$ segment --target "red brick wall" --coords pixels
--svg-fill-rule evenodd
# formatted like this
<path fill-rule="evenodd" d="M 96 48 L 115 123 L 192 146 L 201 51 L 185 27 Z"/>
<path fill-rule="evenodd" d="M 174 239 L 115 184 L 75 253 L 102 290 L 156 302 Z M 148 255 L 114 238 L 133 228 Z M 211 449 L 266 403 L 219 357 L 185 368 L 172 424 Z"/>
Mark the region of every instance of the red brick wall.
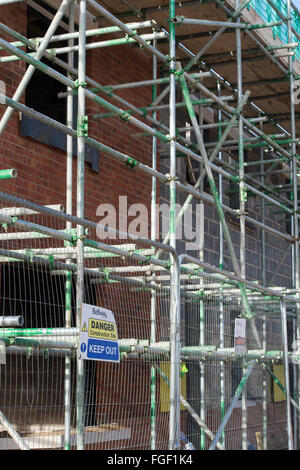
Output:
<path fill-rule="evenodd" d="M 1 168 L 17 168 L 18 176 L 15 181 L 1 183 L 2 189 L 43 204 L 65 203 L 66 193 L 66 156 L 64 152 L 20 136 L 20 123 L 18 113 L 14 112 L 1 139 Z M 98 174 L 92 171 L 89 164 L 84 165 L 86 169 L 85 192 L 85 217 L 96 220 L 96 207 L 103 202 L 118 203 L 118 195 L 128 195 L 128 203 L 145 202 L 150 205 L 151 179 L 146 177 L 140 172 L 129 169 L 124 165 L 101 153 L 100 158 L 100 169 Z M 152 74 L 152 63 L 149 55 L 139 48 L 128 47 L 122 46 L 95 50 L 87 52 L 87 75 L 103 85 L 150 79 Z M 118 118 L 111 118 L 93 121 L 91 117 L 94 113 L 106 111 L 87 99 L 86 112 L 89 116 L 89 135 L 99 141 L 131 156 L 151 166 L 151 138 L 132 138 L 131 134 L 139 132 L 136 128 Z M 0 79 L 5 81 L 7 88 L 7 96 L 12 97 L 25 71 L 25 64 L 20 61 L 1 64 L 0 71 Z M 20 2 L 17 15 L 15 6 L 1 7 L 0 20 L 22 34 L 26 35 L 26 6 Z M 151 89 L 143 87 L 129 90 L 121 94 L 130 102 L 138 106 L 145 106 L 151 102 Z M 76 189 L 76 161 L 74 157 L 74 187 L 73 198 L 75 212 Z M 2 105 L 0 108 L 1 116 L 6 108 Z M 0 54 L 8 55 L 5 51 Z M 11 37 L 5 39 L 12 41 Z"/>

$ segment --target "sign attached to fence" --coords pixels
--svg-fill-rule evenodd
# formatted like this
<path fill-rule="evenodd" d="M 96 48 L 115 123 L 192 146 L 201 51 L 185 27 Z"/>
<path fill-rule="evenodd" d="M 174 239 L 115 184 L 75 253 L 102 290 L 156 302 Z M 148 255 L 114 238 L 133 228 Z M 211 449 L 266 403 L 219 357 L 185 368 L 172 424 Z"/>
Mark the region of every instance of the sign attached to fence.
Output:
<path fill-rule="evenodd" d="M 5 365 L 6 363 L 6 346 L 4 342 L 2 341 L 0 341 L 0 364 L 1 364 Z"/>
<path fill-rule="evenodd" d="M 78 355 L 79 359 L 96 360 L 110 362 L 119 362 L 120 358 L 119 349 L 117 327 L 113 312 L 107 309 L 87 304 L 82 304 L 82 314 L 79 340 Z"/>
<path fill-rule="evenodd" d="M 234 348 L 235 354 L 246 354 L 247 352 L 246 339 L 246 319 L 240 318 L 236 318 L 235 321 L 234 342 Z"/>

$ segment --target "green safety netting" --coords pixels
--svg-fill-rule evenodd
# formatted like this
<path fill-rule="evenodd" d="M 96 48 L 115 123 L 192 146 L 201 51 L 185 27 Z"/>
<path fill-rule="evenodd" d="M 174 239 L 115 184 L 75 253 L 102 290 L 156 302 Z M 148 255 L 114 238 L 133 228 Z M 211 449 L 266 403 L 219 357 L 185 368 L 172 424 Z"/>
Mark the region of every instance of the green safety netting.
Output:
<path fill-rule="evenodd" d="M 281 19 L 277 12 L 267 0 L 252 0 L 252 2 L 248 5 L 247 9 L 253 8 L 265 22 L 271 22 L 278 21 Z M 282 25 L 273 27 L 273 32 L 274 38 L 279 38 L 283 43 L 288 43 L 288 29 L 286 23 L 282 23 Z M 300 34 L 300 16 L 298 11 L 292 8 L 291 15 L 292 13 L 292 27 Z M 272 2 L 276 9 L 282 13 L 286 18 L 287 14 L 287 4 L 285 0 L 273 0 Z M 300 46 L 295 49 L 295 54 L 298 59 L 300 59 Z M 292 33 L 292 42 L 298 42 L 296 36 Z"/>

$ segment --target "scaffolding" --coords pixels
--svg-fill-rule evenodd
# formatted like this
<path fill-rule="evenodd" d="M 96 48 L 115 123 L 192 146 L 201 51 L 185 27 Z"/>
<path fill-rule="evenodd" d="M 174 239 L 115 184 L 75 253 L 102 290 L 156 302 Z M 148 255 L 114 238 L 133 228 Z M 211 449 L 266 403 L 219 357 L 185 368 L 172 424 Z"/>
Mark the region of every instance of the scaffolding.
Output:
<path fill-rule="evenodd" d="M 18 190 L 19 159 L 14 168 L 1 170 L 0 213 L 1 308 L 0 325 L 0 448 L 39 449 L 166 449 L 290 449 L 299 449 L 300 363 L 299 339 L 300 299 L 298 177 L 299 165 L 297 127 L 299 64 L 299 13 L 291 1 L 219 0 L 142 2 L 121 1 L 69 0 L 43 2 L 8 0 L 0 2 L 1 70 L 15 70 L 16 64 L 23 63 L 23 75 L 10 96 L 1 88 L 0 136 L 12 137 L 14 116 L 23 116 L 60 133 L 65 139 L 65 200 L 41 203 Z M 91 202 L 87 149 L 99 152 L 105 164 L 97 179 L 96 200 L 109 182 L 129 194 L 135 179 L 140 188 L 132 195 L 140 204 L 142 187 L 149 188 L 149 200 L 144 202 L 150 213 L 145 237 L 122 224 L 102 224 L 86 215 Z M 79 355 L 83 305 L 99 306 L 114 313 L 118 330 L 119 362 L 87 361 Z M 65 123 L 27 105 L 23 97 L 37 70 L 62 86 L 56 97 L 67 105 Z M 101 68 L 100 51 L 120 48 L 119 61 L 125 64 L 131 54 L 137 68 L 139 55 L 150 65 L 141 80 L 122 82 L 122 74 L 116 71 L 114 83 L 99 84 L 98 77 L 87 74 Z M 1 10 L 14 8 L 23 15 L 28 5 L 48 17 L 49 25 L 43 37 L 27 37 L 3 22 Z M 196 223 L 191 219 L 189 229 L 201 234 L 199 243 L 191 251 L 185 249 L 190 238 L 177 235 L 194 203 L 201 208 Z M 168 204 L 166 228 L 163 232 L 157 206 L 164 196 Z M 25 167 L 29 184 L 33 165 L 31 161 Z M 101 126 L 103 139 L 97 138 L 96 126 Z M 238 324 L 243 326 L 244 336 L 237 335 Z M 110 130 L 114 125 L 118 131 L 112 138 Z M 64 22 L 65 32 L 57 31 Z M 138 76 L 133 69 L 127 76 Z M 76 166 L 73 159 L 75 142 Z"/>

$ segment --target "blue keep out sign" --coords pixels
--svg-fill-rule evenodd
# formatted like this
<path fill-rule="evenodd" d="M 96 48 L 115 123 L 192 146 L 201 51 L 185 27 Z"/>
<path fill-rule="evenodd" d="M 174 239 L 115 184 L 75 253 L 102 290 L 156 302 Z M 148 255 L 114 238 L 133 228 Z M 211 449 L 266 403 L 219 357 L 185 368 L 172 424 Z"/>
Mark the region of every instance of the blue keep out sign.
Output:
<path fill-rule="evenodd" d="M 86 351 L 86 358 L 89 359 L 99 360 L 106 361 L 115 362 L 119 362 L 119 347 L 118 342 L 102 340 L 94 339 L 88 339 Z"/>
<path fill-rule="evenodd" d="M 105 308 L 84 303 L 82 306 L 81 325 L 80 329 L 78 349 L 78 359 L 120 363 L 120 357 L 117 327 L 113 312 Z"/>

